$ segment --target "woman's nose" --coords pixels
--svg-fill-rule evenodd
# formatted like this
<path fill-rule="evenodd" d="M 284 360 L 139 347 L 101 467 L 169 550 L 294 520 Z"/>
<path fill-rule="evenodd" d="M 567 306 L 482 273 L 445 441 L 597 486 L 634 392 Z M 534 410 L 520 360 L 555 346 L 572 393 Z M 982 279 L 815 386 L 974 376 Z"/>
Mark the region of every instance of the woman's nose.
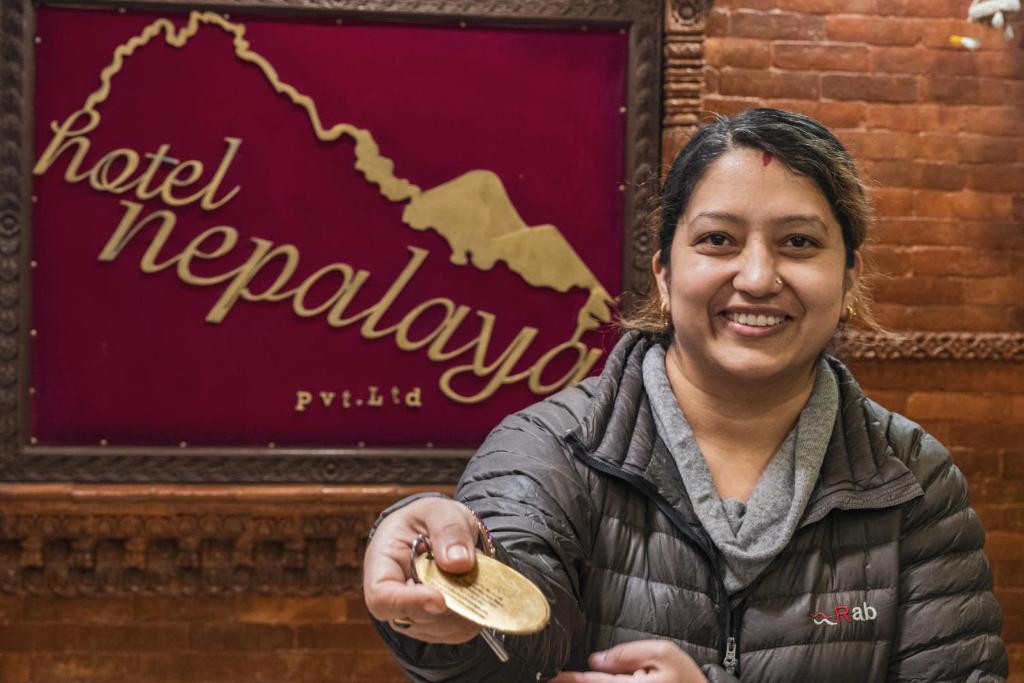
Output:
<path fill-rule="evenodd" d="M 757 298 L 768 296 L 777 292 L 778 286 L 777 264 L 773 253 L 763 245 L 748 244 L 737 260 L 737 270 L 733 279 L 734 288 Z"/>

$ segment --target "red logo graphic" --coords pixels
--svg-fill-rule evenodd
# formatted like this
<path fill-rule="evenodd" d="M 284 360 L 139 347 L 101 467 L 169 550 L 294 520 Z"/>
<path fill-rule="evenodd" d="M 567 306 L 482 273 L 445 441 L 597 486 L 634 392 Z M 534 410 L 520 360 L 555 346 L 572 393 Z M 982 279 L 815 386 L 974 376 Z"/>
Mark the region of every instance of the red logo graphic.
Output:
<path fill-rule="evenodd" d="M 837 626 L 845 620 L 846 622 L 865 621 L 875 620 L 877 616 L 877 610 L 865 602 L 860 606 L 855 606 L 851 609 L 848 605 L 837 605 L 834 609 L 834 613 L 830 615 L 824 612 L 814 612 L 809 615 L 813 620 L 816 625 L 821 625 L 826 624 L 830 626 Z"/>

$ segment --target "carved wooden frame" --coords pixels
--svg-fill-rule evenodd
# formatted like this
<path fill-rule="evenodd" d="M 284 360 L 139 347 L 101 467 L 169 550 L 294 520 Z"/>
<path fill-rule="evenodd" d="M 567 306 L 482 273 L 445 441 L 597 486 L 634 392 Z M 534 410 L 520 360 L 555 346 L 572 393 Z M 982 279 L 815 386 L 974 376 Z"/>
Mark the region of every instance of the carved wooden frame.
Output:
<path fill-rule="evenodd" d="M 0 180 L 0 481 L 155 482 L 454 482 L 471 451 L 414 448 L 406 449 L 165 448 L 65 447 L 34 445 L 28 433 L 28 342 L 31 299 L 27 277 L 31 239 L 34 59 L 35 7 L 29 0 L 0 0 L 2 153 Z M 488 25 L 567 26 L 617 26 L 628 32 L 625 210 L 623 236 L 624 289 L 636 292 L 646 273 L 646 259 L 633 258 L 634 249 L 646 246 L 645 210 L 656 193 L 660 155 L 662 0 L 225 0 L 135 0 L 123 4 L 105 0 L 76 0 L 75 5 L 160 9 L 212 8 L 311 16 L 357 17 L 390 21 L 463 22 Z"/>

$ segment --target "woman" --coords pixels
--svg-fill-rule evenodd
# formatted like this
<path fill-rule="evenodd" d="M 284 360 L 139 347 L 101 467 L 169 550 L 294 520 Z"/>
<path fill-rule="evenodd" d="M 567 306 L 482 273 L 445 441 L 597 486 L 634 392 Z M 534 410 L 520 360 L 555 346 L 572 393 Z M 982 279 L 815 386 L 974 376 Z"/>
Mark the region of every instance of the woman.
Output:
<path fill-rule="evenodd" d="M 470 461 L 453 500 L 431 497 L 403 501 L 384 514 L 367 549 L 363 590 L 381 633 L 413 680 L 605 682 L 624 681 L 1004 681 L 1007 663 L 980 524 L 968 501 L 964 481 L 943 447 L 917 425 L 867 400 L 846 368 L 823 351 L 857 310 L 871 320 L 861 276 L 861 251 L 869 220 L 865 194 L 848 153 L 826 129 L 802 115 L 760 108 L 704 127 L 677 157 L 665 183 L 658 252 L 652 261 L 657 292 L 610 355 L 603 373 L 504 420 Z M 497 541 L 500 557 L 539 585 L 552 605 L 552 622 L 536 637 L 503 637 L 512 660 L 501 665 L 481 640 L 478 627 L 447 611 L 438 592 L 409 582 L 409 547 L 418 532 L 430 535 L 440 567 L 454 572 L 469 570 L 478 526 L 474 511 Z"/>

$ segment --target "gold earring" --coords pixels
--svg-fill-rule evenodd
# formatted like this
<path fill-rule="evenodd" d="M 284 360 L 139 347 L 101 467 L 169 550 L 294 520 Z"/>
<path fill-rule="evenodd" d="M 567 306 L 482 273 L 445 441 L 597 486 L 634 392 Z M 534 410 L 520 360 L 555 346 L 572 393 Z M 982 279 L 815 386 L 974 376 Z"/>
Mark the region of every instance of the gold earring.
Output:
<path fill-rule="evenodd" d="M 857 309 L 855 303 L 849 303 L 846 307 L 847 319 L 850 320 L 857 316 Z"/>
<path fill-rule="evenodd" d="M 668 318 L 670 315 L 670 308 L 668 302 L 662 299 L 660 306 L 661 313 Z"/>

